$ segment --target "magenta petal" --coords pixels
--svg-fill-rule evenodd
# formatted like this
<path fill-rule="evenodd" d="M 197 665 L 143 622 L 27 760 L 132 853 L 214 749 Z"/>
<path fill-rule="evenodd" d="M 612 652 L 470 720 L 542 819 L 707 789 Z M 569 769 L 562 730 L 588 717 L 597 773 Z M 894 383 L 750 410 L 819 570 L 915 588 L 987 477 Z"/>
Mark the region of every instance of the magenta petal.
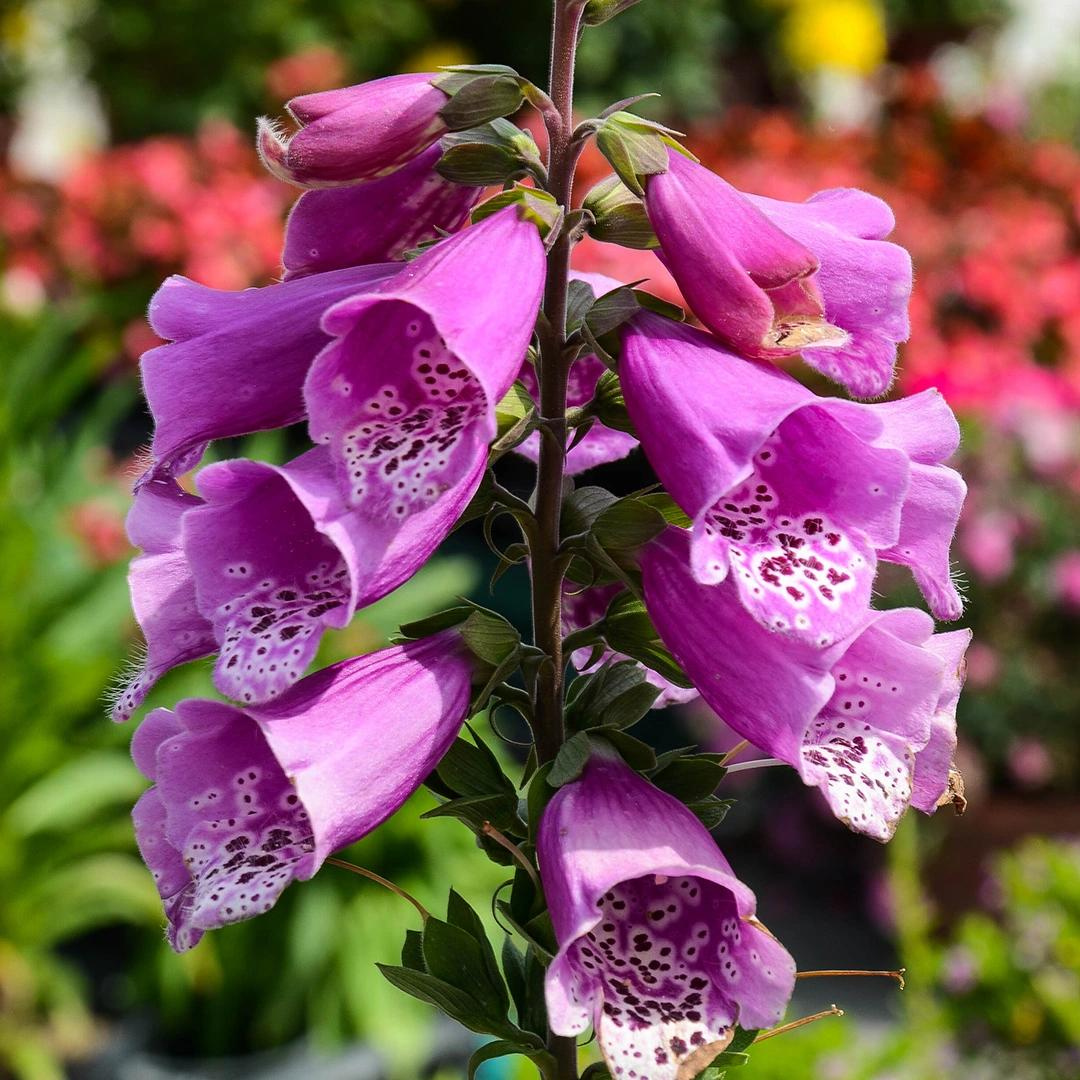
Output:
<path fill-rule="evenodd" d="M 743 608 L 730 581 L 712 587 L 695 583 L 689 565 L 689 539 L 683 531 L 671 528 L 647 548 L 641 558 L 645 601 L 661 638 L 701 692 L 703 698 L 731 728 L 769 754 L 797 768 L 805 783 L 820 787 L 834 813 L 853 830 L 886 841 L 914 796 L 916 760 L 935 739 L 933 721 L 936 713 L 954 711 L 958 682 L 948 676 L 942 652 L 952 644 L 932 638 L 933 622 L 926 613 L 911 609 L 866 613 L 858 631 L 830 648 L 817 649 L 765 631 Z M 937 777 L 932 748 L 925 771 Z"/>
<path fill-rule="evenodd" d="M 879 548 L 896 543 L 909 476 L 908 454 L 877 439 L 884 426 L 869 407 L 817 397 L 788 376 L 772 368 L 732 356 L 699 331 L 648 315 L 636 318 L 625 333 L 620 372 L 627 407 L 651 464 L 677 503 L 693 518 L 692 567 L 699 582 L 716 585 L 732 572 L 743 603 L 763 625 L 823 648 L 853 630 L 868 605 Z"/>
<path fill-rule="evenodd" d="M 288 219 L 283 258 L 287 281 L 311 274 L 364 264 L 400 259 L 404 253 L 438 237 L 441 231 L 452 232 L 462 226 L 483 192 L 481 188 L 453 183 L 442 178 L 434 169 L 443 151 L 436 144 L 390 175 L 364 184 L 304 193 L 294 205 Z"/>
<path fill-rule="evenodd" d="M 201 500 L 185 492 L 171 479 L 155 477 L 138 486 L 126 524 L 131 542 L 144 550 L 130 564 L 128 578 L 133 610 L 147 646 L 141 663 L 115 691 L 110 716 L 117 722 L 128 720 L 144 700 L 155 682 L 171 668 L 207 655 L 216 649 L 212 629 L 197 607 L 194 579 L 181 548 L 181 520 L 188 511 L 201 505 Z"/>
<path fill-rule="evenodd" d="M 267 168 L 285 181 L 310 186 L 345 184 L 381 176 L 399 167 L 434 142 L 447 129 L 438 114 L 449 98 L 430 84 L 434 73 L 412 73 L 388 77 L 349 87 L 292 98 L 287 107 L 301 127 L 291 138 L 283 135 L 265 118 L 259 121 L 258 149 Z"/>
<path fill-rule="evenodd" d="M 772 1026 L 781 1017 L 793 990 L 795 966 L 790 956 L 756 919 L 754 894 L 738 880 L 706 829 L 679 801 L 648 784 L 613 754 L 596 751 L 579 779 L 561 788 L 544 811 L 538 837 L 538 862 L 559 948 L 546 976 L 546 995 L 551 1028 L 560 1035 L 577 1035 L 592 1021 L 605 1058 L 617 1077 L 629 1059 L 651 1080 L 675 1080 L 687 1059 L 705 1064 L 721 1050 L 735 1022 L 749 1028 Z"/>
<path fill-rule="evenodd" d="M 776 310 L 767 290 L 781 289 L 816 272 L 819 263 L 814 253 L 777 227 L 747 198 L 720 177 L 676 151 L 669 151 L 669 171 L 648 178 L 645 203 L 649 218 L 659 240 L 664 261 L 694 313 L 715 333 L 745 355 L 758 355 L 775 324 Z"/>
<path fill-rule="evenodd" d="M 162 709 L 148 717 L 136 754 L 142 768 L 151 760 L 154 785 L 140 800 L 134 813 L 140 849 L 155 878 L 170 925 L 170 940 L 178 951 L 192 947 L 203 932 L 268 911 L 291 880 L 309 880 L 332 851 L 360 839 L 397 810 L 440 760 L 461 727 L 470 700 L 472 661 L 458 634 L 450 632 L 337 664 L 301 682 L 269 708 L 244 710 L 217 702 L 186 699 L 172 713 Z M 394 739 L 385 738 L 386 701 L 395 702 Z"/>
<path fill-rule="evenodd" d="M 374 293 L 343 302 L 328 312 L 323 327 L 338 339 L 323 350 L 309 374 L 305 389 L 312 440 L 327 445 L 338 467 L 339 482 L 349 504 L 373 518 L 400 523 L 430 507 L 476 469 L 496 431 L 495 407 L 517 376 L 532 334 L 544 282 L 544 250 L 536 226 L 520 219 L 515 208 L 507 208 L 430 249 Z"/>
<path fill-rule="evenodd" d="M 269 701 L 299 679 L 313 659 L 324 629 L 345 627 L 356 609 L 385 596 L 419 569 L 449 532 L 482 479 L 483 462 L 430 507 L 401 524 L 368 517 L 343 505 L 336 483 L 334 465 L 325 448 L 315 448 L 283 467 L 239 458 L 206 467 L 198 476 L 206 504 L 184 521 L 184 546 L 197 588 L 199 608 L 212 622 L 220 653 L 215 670 L 215 684 L 226 695 L 248 704 Z"/>
<path fill-rule="evenodd" d="M 705 586 L 695 581 L 690 566 L 690 537 L 682 530 L 670 528 L 640 554 L 645 603 L 660 636 L 706 701 L 734 731 L 771 755 L 793 764 L 797 762 L 805 728 L 831 698 L 834 688 L 828 651 L 808 646 L 762 627 L 744 608 L 732 583 Z"/>
<path fill-rule="evenodd" d="M 862 192 L 838 190 L 822 193 L 803 203 L 793 203 L 753 196 L 747 197 L 772 223 L 813 251 L 821 266 L 814 279 L 823 299 L 825 320 L 847 332 L 847 339 L 835 345 L 826 339 L 802 350 L 804 361 L 860 398 L 871 398 L 886 393 L 892 381 L 898 343 L 907 340 L 911 330 L 907 310 L 912 288 L 912 259 L 903 247 L 877 239 L 863 239 L 864 232 L 885 235 L 881 228 L 893 218 L 890 210 L 879 200 Z"/>
<path fill-rule="evenodd" d="M 310 277 L 304 280 L 239 291 L 216 290 L 177 276 L 166 279 L 150 303 L 149 321 L 156 332 L 173 343 L 151 349 L 142 356 L 141 367 L 144 389 L 156 425 L 152 449 L 157 463 L 174 475 L 194 465 L 207 441 L 288 425 L 305 417 L 302 389 L 309 367 L 329 338 L 319 327 L 324 311 L 335 303 L 383 281 L 400 267 L 363 266 Z"/>
<path fill-rule="evenodd" d="M 932 814 L 947 790 L 957 744 L 956 725 L 956 710 L 965 675 L 965 653 L 971 639 L 970 629 L 935 635 L 926 642 L 926 648 L 939 657 L 945 665 L 945 680 L 931 723 L 931 734 L 927 745 L 917 753 L 911 804 L 924 813 Z"/>

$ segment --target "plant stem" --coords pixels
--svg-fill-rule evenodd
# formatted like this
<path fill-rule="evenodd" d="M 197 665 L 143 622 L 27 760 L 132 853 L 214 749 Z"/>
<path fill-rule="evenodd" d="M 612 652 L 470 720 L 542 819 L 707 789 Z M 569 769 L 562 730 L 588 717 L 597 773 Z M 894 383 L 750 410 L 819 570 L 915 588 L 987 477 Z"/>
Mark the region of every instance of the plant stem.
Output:
<path fill-rule="evenodd" d="M 556 240 L 549 253 L 542 317 L 539 324 L 540 348 L 538 376 L 542 430 L 534 504 L 537 528 L 531 547 L 533 643 L 549 657 L 540 670 L 535 683 L 534 733 L 539 763 L 554 759 L 564 740 L 563 709 L 563 654 L 561 638 L 561 587 L 563 571 L 559 556 L 561 507 L 566 445 L 566 400 L 568 364 L 565 352 L 565 329 L 571 241 L 564 233 Z M 582 13 L 580 0 L 554 0 L 549 94 L 560 119 L 549 125 L 548 189 L 562 207 L 569 207 L 579 147 L 574 144 L 572 108 L 575 55 Z"/>
<path fill-rule="evenodd" d="M 548 658 L 538 671 L 534 688 L 534 737 L 539 763 L 554 760 L 565 738 L 563 714 L 563 660 L 561 614 L 561 590 L 564 568 L 560 559 L 560 521 L 567 435 L 566 398 L 570 358 L 566 355 L 566 312 L 572 239 L 563 231 L 549 251 L 542 317 L 539 322 L 540 350 L 538 369 L 541 422 L 540 450 L 534 504 L 537 526 L 531 542 L 533 642 Z M 549 123 L 548 190 L 562 207 L 569 209 L 576 163 L 581 145 L 574 142 L 572 110 L 575 60 L 583 6 L 580 0 L 554 0 L 549 90 L 559 120 Z M 557 1080 L 578 1080 L 576 1041 L 549 1033 L 547 1046 L 555 1060 Z"/>

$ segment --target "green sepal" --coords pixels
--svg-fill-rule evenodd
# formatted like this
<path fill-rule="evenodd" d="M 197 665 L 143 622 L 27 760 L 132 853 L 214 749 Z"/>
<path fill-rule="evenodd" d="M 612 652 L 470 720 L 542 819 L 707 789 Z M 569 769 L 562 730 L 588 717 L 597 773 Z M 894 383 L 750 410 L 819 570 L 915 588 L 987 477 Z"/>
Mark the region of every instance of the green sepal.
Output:
<path fill-rule="evenodd" d="M 656 767 L 656 753 L 650 745 L 624 731 L 610 727 L 590 729 L 589 734 L 591 738 L 601 739 L 613 746 L 627 764 L 636 771 L 646 773 Z"/>
<path fill-rule="evenodd" d="M 504 773 L 496 757 L 486 745 L 474 735 L 476 745 L 462 738 L 457 738 L 438 764 L 436 772 L 440 780 L 457 796 L 510 796 L 516 800 L 516 790 L 514 784 Z"/>
<path fill-rule="evenodd" d="M 666 763 L 650 776 L 651 783 L 686 803 L 700 802 L 713 795 L 727 771 L 717 755 L 704 754 L 683 756 Z"/>
<path fill-rule="evenodd" d="M 425 618 L 401 625 L 395 637 L 395 641 L 411 641 L 430 636 L 459 625 L 469 618 L 474 609 L 467 605 L 460 605 L 436 613 Z"/>
<path fill-rule="evenodd" d="M 586 1068 L 581 1075 L 581 1080 L 612 1080 L 611 1075 L 606 1065 L 601 1063 L 594 1063 Z"/>
<path fill-rule="evenodd" d="M 616 496 L 605 489 L 594 485 L 588 485 L 576 489 L 564 498 L 561 510 L 561 533 L 562 537 L 583 536 L 588 533 L 601 513 L 616 502 Z"/>
<path fill-rule="evenodd" d="M 705 828 L 710 831 L 718 827 L 722 823 L 735 800 L 719 798 L 715 796 L 710 796 L 705 799 L 686 804 L 688 809 L 697 816 Z"/>
<path fill-rule="evenodd" d="M 513 72 L 509 74 L 502 72 L 469 76 L 461 74 L 465 81 L 456 89 L 448 90 L 448 86 L 453 86 L 455 76 L 451 75 L 441 83 L 434 81 L 443 92 L 451 93 L 450 99 L 439 112 L 439 116 L 451 133 L 474 128 L 497 119 L 516 113 L 525 102 L 521 77 Z"/>
<path fill-rule="evenodd" d="M 674 141 L 663 127 L 627 112 L 620 111 L 596 122 L 596 145 L 625 186 L 638 197 L 645 196 L 641 178 L 665 172 L 668 168 L 668 145 Z"/>
<path fill-rule="evenodd" d="M 640 2 L 640 0 L 589 0 L 584 9 L 583 22 L 588 26 L 595 26 L 600 25 Z"/>
<path fill-rule="evenodd" d="M 606 427 L 636 436 L 636 432 L 629 417 L 620 381 L 615 372 L 608 370 L 603 372 L 597 383 L 589 409 Z"/>
<path fill-rule="evenodd" d="M 476 223 L 509 206 L 517 206 L 522 219 L 532 221 L 546 239 L 556 236 L 562 221 L 563 211 L 552 195 L 542 190 L 517 183 L 477 206 L 472 213 L 472 221 Z"/>
<path fill-rule="evenodd" d="M 667 521 L 659 510 L 636 497 L 630 496 L 618 500 L 602 511 L 593 522 L 590 532 L 591 539 L 619 564 L 623 564 L 639 550 L 667 528 Z"/>
<path fill-rule="evenodd" d="M 499 845 L 483 835 L 483 826 L 489 823 L 501 832 L 511 835 L 520 834 L 525 830 L 517 814 L 517 799 L 511 800 L 495 795 L 483 796 L 466 796 L 450 799 L 422 814 L 420 819 L 427 820 L 450 816 L 459 820 L 473 831 L 481 841 L 489 841 L 483 845 L 486 854 L 499 865 L 513 865 L 513 857 Z"/>
<path fill-rule="evenodd" d="M 487 609 L 475 607 L 460 626 L 460 633 L 466 644 L 477 658 L 494 668 L 499 668 L 520 649 L 521 641 L 520 634 L 512 624 L 502 616 Z"/>
<path fill-rule="evenodd" d="M 736 1026 L 733 1038 L 726 1051 L 730 1053 L 740 1053 L 745 1051 L 753 1044 L 760 1033 L 761 1029 L 746 1029 Z"/>
<path fill-rule="evenodd" d="M 587 282 L 573 278 L 568 284 L 566 320 L 566 332 L 568 336 L 578 329 L 591 308 L 597 301 L 592 288 Z"/>
<path fill-rule="evenodd" d="M 692 519 L 678 506 L 667 492 L 661 491 L 651 493 L 638 497 L 640 501 L 645 503 L 660 512 L 668 524 L 687 529 L 692 527 Z"/>
<path fill-rule="evenodd" d="M 558 788 L 578 778 L 581 774 L 590 756 L 592 747 L 588 735 L 580 732 L 567 740 L 560 748 L 547 777 L 547 784 L 554 788 Z"/>
<path fill-rule="evenodd" d="M 591 212 L 594 220 L 589 227 L 589 234 L 597 240 L 637 250 L 651 250 L 659 247 L 659 242 L 649 220 L 644 204 L 622 181 L 619 176 L 613 174 L 595 185 L 585 197 L 582 206 Z"/>
<path fill-rule="evenodd" d="M 478 186 L 502 184 L 529 174 L 543 174 L 543 166 L 537 145 L 530 134 L 500 116 L 485 125 L 454 132 L 443 137 L 440 144 L 443 153 L 435 168 L 443 177 L 454 182 Z"/>
<path fill-rule="evenodd" d="M 535 412 L 535 402 L 523 383 L 516 380 L 495 408 L 497 431 L 496 443 L 503 440 L 525 421 L 529 420 Z"/>

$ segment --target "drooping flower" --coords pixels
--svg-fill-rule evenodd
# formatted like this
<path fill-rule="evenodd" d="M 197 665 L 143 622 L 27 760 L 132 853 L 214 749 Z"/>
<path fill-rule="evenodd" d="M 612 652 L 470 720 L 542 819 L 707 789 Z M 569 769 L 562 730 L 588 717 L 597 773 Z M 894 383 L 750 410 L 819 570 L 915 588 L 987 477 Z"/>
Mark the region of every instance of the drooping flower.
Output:
<path fill-rule="evenodd" d="M 428 147 L 447 130 L 439 115 L 449 96 L 432 85 L 435 73 L 411 73 L 387 77 L 348 87 L 300 96 L 289 101 L 286 107 L 300 129 L 290 137 L 283 134 L 274 123 L 265 117 L 258 120 L 257 146 L 263 162 L 272 173 L 287 182 L 312 187 L 320 187 L 354 183 L 388 174 Z"/>
<path fill-rule="evenodd" d="M 596 420 L 581 439 L 572 445 L 566 456 L 565 471 L 567 475 L 575 475 L 588 469 L 625 458 L 638 444 L 634 436 L 608 427 Z M 567 407 L 572 409 L 585 406 L 594 399 L 598 381 L 607 369 L 599 358 L 591 353 L 576 359 L 569 371 L 567 390 Z M 571 271 L 570 279 L 585 282 L 598 298 L 622 286 L 622 282 L 601 274 Z M 518 377 L 534 399 L 539 400 L 539 385 L 536 371 L 531 363 L 525 362 Z M 534 462 L 538 461 L 541 437 L 539 432 L 534 432 L 514 450 Z"/>
<path fill-rule="evenodd" d="M 406 252 L 438 237 L 440 231 L 455 232 L 465 221 L 482 194 L 482 188 L 454 183 L 443 178 L 434 168 L 443 152 L 436 144 L 388 176 L 362 184 L 325 190 L 306 191 L 294 204 L 287 223 L 283 258 L 287 281 L 309 274 L 398 259 Z"/>
<path fill-rule="evenodd" d="M 702 332 L 647 313 L 634 319 L 625 333 L 619 371 L 626 404 L 646 455 L 673 498 L 693 520 L 692 567 L 697 581 L 713 585 L 731 576 L 744 605 L 764 626 L 824 648 L 851 631 L 867 610 L 878 557 L 911 567 L 936 616 L 956 619 L 963 605 L 950 576 L 949 548 L 966 488 L 958 474 L 942 464 L 959 442 L 958 424 L 939 394 L 931 390 L 899 402 L 871 405 L 818 397 L 793 378 L 769 365 L 733 356 Z"/>
<path fill-rule="evenodd" d="M 155 332 L 172 343 L 152 348 L 141 357 L 142 384 L 155 424 L 152 448 L 156 471 L 177 475 L 196 465 L 208 441 L 292 424 L 304 419 L 303 381 L 317 353 L 330 340 L 319 324 L 325 310 L 337 302 L 378 284 L 402 268 L 397 264 L 354 267 L 308 277 L 302 280 L 237 291 L 212 289 L 176 275 L 163 282 L 150 303 L 149 320 Z"/>
<path fill-rule="evenodd" d="M 269 701 L 300 679 L 314 656 L 324 629 L 346 627 L 356 610 L 381 598 L 416 573 L 447 535 L 482 480 L 483 457 L 436 498 L 401 521 L 348 507 L 338 488 L 335 465 L 326 447 L 316 447 L 282 467 L 240 458 L 207 466 L 196 479 L 205 503 L 186 515 L 183 526 L 183 546 L 201 611 L 210 622 L 220 651 L 213 674 L 219 691 L 245 704 Z"/>
<path fill-rule="evenodd" d="M 928 813 L 947 785 L 955 737 L 955 710 L 961 679 L 961 660 L 971 634 L 968 630 L 934 635 L 932 618 L 913 608 L 867 612 L 855 633 L 825 649 L 770 632 L 747 613 L 732 582 L 705 586 L 695 580 L 689 565 L 690 536 L 684 530 L 670 528 L 640 554 L 646 607 L 661 637 L 711 708 L 734 730 L 760 748 L 796 769 L 806 784 L 819 787 L 836 816 L 854 830 L 884 841 L 889 839 L 909 803 Z"/>
<path fill-rule="evenodd" d="M 126 721 L 143 702 L 151 687 L 168 669 L 212 653 L 216 646 L 211 626 L 197 608 L 195 583 L 180 545 L 181 518 L 203 501 L 180 488 L 170 477 L 156 477 L 138 487 L 127 520 L 127 532 L 132 543 L 144 550 L 132 560 L 129 570 L 129 585 L 133 611 L 145 638 L 145 652 L 141 664 L 123 681 L 114 694 L 111 715 L 116 722 Z"/>
<path fill-rule="evenodd" d="M 243 709 L 210 700 L 189 699 L 150 714 L 137 731 L 131 747 L 137 766 L 155 784 L 138 800 L 133 813 L 138 844 L 164 903 L 170 943 L 180 952 L 194 946 L 206 931 L 268 911 L 291 880 L 309 880 L 333 851 L 360 839 L 396 811 L 436 765 L 457 734 L 468 710 L 473 662 L 457 631 L 447 631 L 432 637 L 343 662 L 310 676 L 271 706 Z M 387 703 L 393 702 L 392 726 L 388 727 Z"/>
<path fill-rule="evenodd" d="M 360 294 L 328 310 L 322 327 L 336 339 L 322 351 L 309 372 L 304 391 L 312 440 L 327 445 L 337 466 L 339 483 L 347 504 L 372 519 L 402 522 L 437 502 L 479 468 L 496 433 L 495 406 L 511 386 L 521 366 L 534 328 L 545 277 L 545 252 L 536 226 L 508 207 L 431 248 L 375 292 Z"/>
<path fill-rule="evenodd" d="M 669 170 L 647 179 L 645 206 L 661 246 L 661 255 L 695 314 L 715 334 L 742 355 L 763 360 L 801 353 L 806 362 L 859 397 L 877 397 L 891 385 L 898 344 L 910 335 L 907 308 L 912 286 L 911 260 L 905 249 L 883 240 L 895 225 L 892 212 L 882 200 L 854 188 L 822 191 L 800 204 L 743 194 L 714 173 L 677 152 L 669 151 Z"/>
<path fill-rule="evenodd" d="M 564 578 L 562 598 L 562 625 L 564 635 L 589 627 L 604 616 L 610 603 L 624 588 L 620 583 L 584 588 Z M 646 681 L 661 691 L 651 707 L 662 708 L 675 704 L 684 704 L 698 698 L 698 690 L 677 685 L 653 670 L 643 666 Z M 621 662 L 630 658 L 606 646 L 591 664 L 593 650 L 588 647 L 577 649 L 571 655 L 571 662 L 580 674 L 590 674 L 606 664 Z"/>
<path fill-rule="evenodd" d="M 545 975 L 550 1028 L 560 1036 L 578 1035 L 592 1022 L 611 1075 L 620 1080 L 692 1080 L 729 1044 L 736 1024 L 749 1029 L 772 1026 L 780 1019 L 793 991 L 795 966 L 789 954 L 756 918 L 754 894 L 739 880 L 703 825 L 682 803 L 643 780 L 612 753 L 597 750 L 578 779 L 559 789 L 543 813 L 538 838 L 539 869 L 560 950 Z"/>

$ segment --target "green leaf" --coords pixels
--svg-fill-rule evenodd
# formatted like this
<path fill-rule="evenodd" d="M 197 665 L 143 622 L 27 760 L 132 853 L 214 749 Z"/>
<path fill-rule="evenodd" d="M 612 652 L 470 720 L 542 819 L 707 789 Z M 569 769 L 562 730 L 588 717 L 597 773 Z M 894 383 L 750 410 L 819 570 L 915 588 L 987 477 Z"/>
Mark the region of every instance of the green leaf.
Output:
<path fill-rule="evenodd" d="M 668 525 L 662 513 L 654 507 L 636 497 L 625 497 L 615 502 L 600 513 L 592 525 L 591 535 L 605 552 L 625 554 L 637 551 L 661 533 Z"/>
<path fill-rule="evenodd" d="M 473 908 L 452 887 L 449 894 L 447 910 L 447 921 L 452 925 L 460 928 L 470 935 L 479 946 L 489 984 L 496 989 L 503 1003 L 502 1008 L 505 1013 L 510 1001 L 494 950 L 489 940 L 485 926 Z"/>
<path fill-rule="evenodd" d="M 551 787 L 558 788 L 578 778 L 588 761 L 591 751 L 591 747 L 588 736 L 583 733 L 578 733 L 566 741 L 561 747 L 547 776 L 547 782 Z"/>
<path fill-rule="evenodd" d="M 661 642 L 643 603 L 628 591 L 614 598 L 609 607 L 604 623 L 604 636 L 614 650 L 636 659 L 677 685 L 689 688 L 693 685 L 685 673 Z"/>
<path fill-rule="evenodd" d="M 518 948 L 510 937 L 506 936 L 503 942 L 501 953 L 502 970 L 510 995 L 518 1016 L 518 1025 L 524 1027 L 523 1015 L 528 1006 L 525 964 L 526 962 L 525 954 Z"/>
<path fill-rule="evenodd" d="M 692 526 L 692 519 L 678 506 L 667 492 L 662 491 L 639 496 L 639 500 L 652 507 L 661 513 L 668 524 L 687 529 Z"/>
<path fill-rule="evenodd" d="M 500 667 L 520 646 L 520 635 L 510 622 L 496 613 L 475 608 L 461 626 L 460 632 L 466 644 L 477 657 L 493 667 Z"/>
<path fill-rule="evenodd" d="M 402 947 L 401 958 L 402 966 L 413 970 L 422 972 L 427 970 L 423 954 L 423 936 L 420 930 L 408 929 L 405 934 L 405 940 Z"/>
<path fill-rule="evenodd" d="M 616 497 L 604 488 L 590 485 L 576 489 L 563 500 L 561 529 L 563 536 L 572 536 L 587 532 L 602 512 L 616 502 Z"/>
<path fill-rule="evenodd" d="M 566 330 L 568 335 L 578 328 L 590 309 L 596 302 L 596 298 L 591 286 L 587 282 L 573 278 L 568 285 L 568 290 L 566 320 Z"/>
<path fill-rule="evenodd" d="M 653 784 L 686 803 L 698 802 L 706 799 L 714 793 L 726 771 L 715 759 L 707 756 L 687 756 L 672 762 L 650 777 Z"/>
<path fill-rule="evenodd" d="M 509 796 L 493 795 L 489 796 L 471 796 L 452 799 L 422 814 L 421 819 L 434 819 L 444 817 L 453 817 L 463 822 L 475 832 L 480 833 L 485 823 L 489 822 L 504 833 L 517 834 L 521 829 L 521 823 L 517 816 L 517 799 Z M 503 852 L 505 858 L 496 858 L 500 865 L 509 865 L 512 860 L 510 854 Z"/>
<path fill-rule="evenodd" d="M 460 796 L 492 796 L 516 798 L 514 785 L 503 772 L 496 758 L 486 749 L 458 737 L 438 764 L 436 771 L 439 777 L 451 791 Z"/>
<path fill-rule="evenodd" d="M 472 1031 L 482 1034 L 504 1034 L 512 1025 L 494 1020 L 486 1013 L 484 1005 L 471 994 L 433 975 L 408 968 L 380 963 L 376 967 L 390 983 L 407 994 L 434 1006 Z"/>
<path fill-rule="evenodd" d="M 469 930 L 431 916 L 425 923 L 423 933 L 423 954 L 427 970 L 433 976 L 451 985 L 469 991 L 481 1005 L 487 1018 L 496 1022 L 505 1019 L 509 1005 L 509 996 L 485 935 L 482 944 Z"/>
<path fill-rule="evenodd" d="M 648 683 L 640 665 L 632 660 L 606 665 L 593 674 L 579 677 L 570 685 L 575 694 L 567 699 L 566 719 L 568 727 L 582 730 L 609 726 L 617 728 L 628 727 L 640 720 L 651 708 L 660 692 L 658 688 Z"/>
<path fill-rule="evenodd" d="M 541 1042 L 539 1046 L 535 1042 L 527 1045 L 519 1042 L 503 1041 L 496 1041 L 487 1044 L 473 1053 L 468 1064 L 468 1080 L 473 1080 L 479 1066 L 488 1061 L 511 1055 L 521 1055 L 527 1057 L 535 1063 L 544 1074 L 558 1066 L 556 1060 L 545 1048 Z"/>
<path fill-rule="evenodd" d="M 733 1038 L 727 1049 L 728 1053 L 739 1053 L 744 1051 L 752 1045 L 759 1034 L 761 1029 L 743 1029 L 737 1026 L 735 1030 Z"/>

